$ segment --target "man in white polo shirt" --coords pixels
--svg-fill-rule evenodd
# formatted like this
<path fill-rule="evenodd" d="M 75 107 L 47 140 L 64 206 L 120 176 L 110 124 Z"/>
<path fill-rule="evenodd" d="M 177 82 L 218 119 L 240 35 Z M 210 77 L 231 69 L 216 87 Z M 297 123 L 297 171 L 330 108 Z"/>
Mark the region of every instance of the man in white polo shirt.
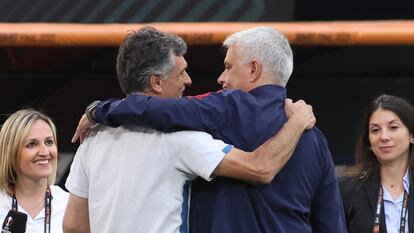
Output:
<path fill-rule="evenodd" d="M 258 183 L 270 182 L 288 160 L 304 130 L 313 126 L 315 121 L 311 108 L 303 102 L 295 103 L 286 102 L 287 109 L 290 110 L 289 119 L 280 132 L 253 152 L 248 153 L 237 149 L 219 140 L 215 140 L 207 133 L 195 131 L 183 131 L 172 133 L 163 133 L 153 129 L 138 127 L 124 127 L 112 128 L 105 126 L 97 126 L 79 148 L 75 156 L 66 185 L 71 194 L 64 220 L 64 231 L 68 233 L 74 232 L 125 233 L 137 232 L 150 233 L 169 233 L 188 232 L 187 222 L 190 182 L 198 176 L 210 181 L 214 176 L 226 176 Z M 118 53 L 117 64 L 118 82 L 126 95 L 140 93 L 152 98 L 177 98 L 181 96 L 186 86 L 191 85 L 191 80 L 186 72 L 187 64 L 183 56 L 186 50 L 185 42 L 177 36 L 160 32 L 153 28 L 146 27 L 129 34 L 123 42 Z"/>

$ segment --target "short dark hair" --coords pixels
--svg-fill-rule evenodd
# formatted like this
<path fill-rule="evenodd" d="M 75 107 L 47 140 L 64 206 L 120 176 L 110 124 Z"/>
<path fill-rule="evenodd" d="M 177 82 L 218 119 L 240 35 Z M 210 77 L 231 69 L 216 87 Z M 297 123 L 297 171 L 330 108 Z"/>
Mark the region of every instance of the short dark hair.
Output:
<path fill-rule="evenodd" d="M 182 38 L 172 34 L 161 32 L 153 27 L 145 26 L 139 30 L 129 32 L 121 44 L 118 52 L 116 70 L 117 68 L 117 76 L 121 89 L 126 95 L 138 92 L 144 92 L 148 90 L 150 84 L 148 79 L 153 75 L 157 75 L 166 76 L 173 68 L 175 64 L 174 56 L 183 56 L 186 52 L 187 48 L 186 44 Z"/>

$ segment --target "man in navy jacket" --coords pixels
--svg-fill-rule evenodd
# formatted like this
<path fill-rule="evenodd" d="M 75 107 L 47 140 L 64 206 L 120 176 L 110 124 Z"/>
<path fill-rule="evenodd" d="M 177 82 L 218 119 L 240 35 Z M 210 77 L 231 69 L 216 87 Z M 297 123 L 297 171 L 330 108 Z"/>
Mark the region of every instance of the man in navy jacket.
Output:
<path fill-rule="evenodd" d="M 222 92 L 212 93 L 199 97 L 162 100 L 158 98 L 138 95 L 131 95 L 122 100 L 109 100 L 98 105 L 94 111 L 94 118 L 98 122 L 114 126 L 125 125 L 148 125 L 160 130 L 169 131 L 192 129 L 208 132 L 214 137 L 230 143 L 244 150 L 251 151 L 278 132 L 286 120 L 284 105 L 286 94 L 285 86 L 293 70 L 293 55 L 287 39 L 277 31 L 269 27 L 258 27 L 233 34 L 224 41 L 224 47 L 228 48 L 224 63 L 225 69 L 217 81 L 224 86 Z M 316 127 L 303 134 L 291 159 L 269 185 L 254 185 L 228 178 L 217 178 L 210 182 L 199 180 L 193 182 L 190 210 L 190 232 L 215 233 L 299 233 L 315 232 L 320 233 L 346 233 L 346 228 L 341 198 L 330 152 L 325 137 Z"/>

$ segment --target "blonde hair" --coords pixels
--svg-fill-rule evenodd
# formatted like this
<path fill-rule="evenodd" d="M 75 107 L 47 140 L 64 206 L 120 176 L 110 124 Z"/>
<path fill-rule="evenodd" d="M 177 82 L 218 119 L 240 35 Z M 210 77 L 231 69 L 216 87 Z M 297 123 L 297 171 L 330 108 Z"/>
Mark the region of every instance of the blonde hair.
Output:
<path fill-rule="evenodd" d="M 16 112 L 9 116 L 2 126 L 0 132 L 0 189 L 4 192 L 9 192 L 10 184 L 15 184 L 17 180 L 17 174 L 16 172 L 21 152 L 24 146 L 24 143 L 32 128 L 34 123 L 38 120 L 42 120 L 48 124 L 52 131 L 54 141 L 57 147 L 56 128 L 50 117 L 38 111 L 31 109 L 24 109 Z M 52 164 L 53 173 L 48 178 L 48 185 L 54 184 L 56 178 L 57 160 L 55 160 Z"/>

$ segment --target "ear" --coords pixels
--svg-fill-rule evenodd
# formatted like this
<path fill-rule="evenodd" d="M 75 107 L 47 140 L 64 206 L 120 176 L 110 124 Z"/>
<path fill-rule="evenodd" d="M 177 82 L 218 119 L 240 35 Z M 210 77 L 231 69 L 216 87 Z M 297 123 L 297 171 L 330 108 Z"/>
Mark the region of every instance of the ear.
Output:
<path fill-rule="evenodd" d="M 410 143 L 413 144 L 414 144 L 414 138 L 412 134 L 410 137 Z"/>
<path fill-rule="evenodd" d="M 150 80 L 150 87 L 152 90 L 154 92 L 158 94 L 162 92 L 162 85 L 161 76 L 159 75 L 151 75 Z"/>
<path fill-rule="evenodd" d="M 250 62 L 250 76 L 249 81 L 251 82 L 255 82 L 259 80 L 262 74 L 262 66 L 259 60 L 258 60 L 255 59 Z"/>

